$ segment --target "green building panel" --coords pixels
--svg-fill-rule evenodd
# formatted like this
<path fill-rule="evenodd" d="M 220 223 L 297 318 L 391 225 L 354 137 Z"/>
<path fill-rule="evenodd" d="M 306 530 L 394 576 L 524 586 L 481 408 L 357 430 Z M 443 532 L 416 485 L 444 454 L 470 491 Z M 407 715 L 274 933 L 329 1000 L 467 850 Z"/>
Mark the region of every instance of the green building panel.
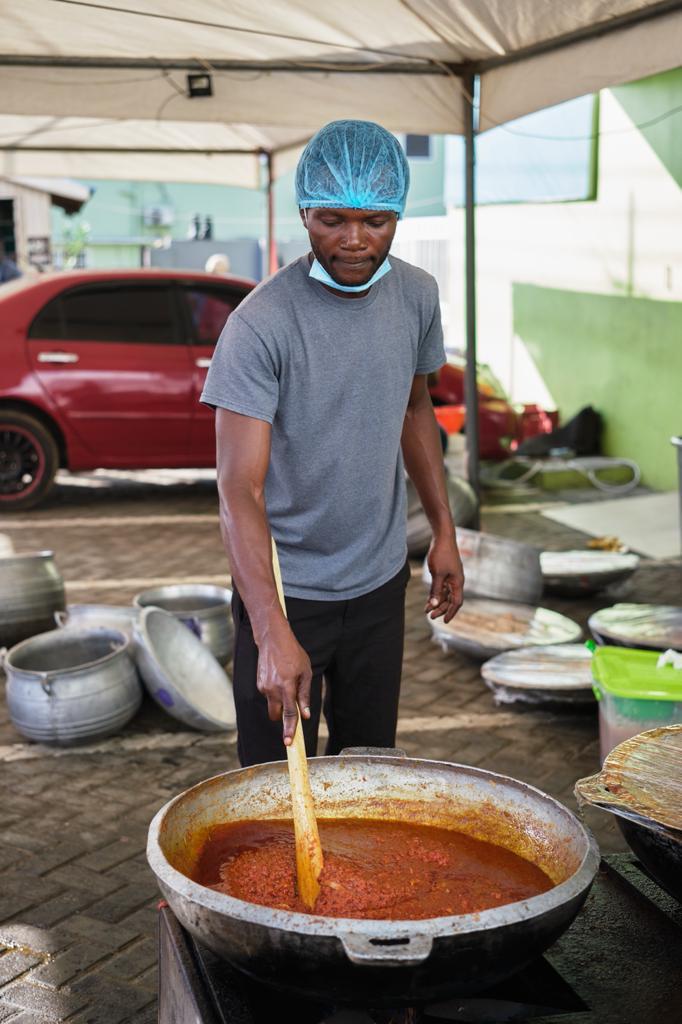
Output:
<path fill-rule="evenodd" d="M 645 138 L 663 165 L 678 185 L 682 188 L 682 67 L 671 71 L 611 89 L 613 94 Z"/>
<path fill-rule="evenodd" d="M 656 489 L 670 490 L 677 486 L 676 455 L 669 438 L 682 433 L 682 403 L 680 399 L 682 376 L 682 303 L 631 297 L 576 292 L 516 283 L 513 287 L 514 334 L 523 342 L 556 401 L 564 421 L 589 403 L 604 416 L 603 454 L 631 458 L 639 464 L 644 483 Z"/>

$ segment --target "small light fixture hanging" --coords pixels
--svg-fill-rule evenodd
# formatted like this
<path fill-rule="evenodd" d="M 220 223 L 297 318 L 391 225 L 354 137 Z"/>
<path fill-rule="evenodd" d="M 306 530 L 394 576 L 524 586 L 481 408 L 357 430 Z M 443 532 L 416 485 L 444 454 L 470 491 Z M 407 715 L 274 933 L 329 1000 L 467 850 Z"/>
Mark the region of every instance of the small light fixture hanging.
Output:
<path fill-rule="evenodd" d="M 187 74 L 187 92 L 188 98 L 213 96 L 212 79 L 210 74 L 202 72 L 203 73 L 191 73 Z"/>

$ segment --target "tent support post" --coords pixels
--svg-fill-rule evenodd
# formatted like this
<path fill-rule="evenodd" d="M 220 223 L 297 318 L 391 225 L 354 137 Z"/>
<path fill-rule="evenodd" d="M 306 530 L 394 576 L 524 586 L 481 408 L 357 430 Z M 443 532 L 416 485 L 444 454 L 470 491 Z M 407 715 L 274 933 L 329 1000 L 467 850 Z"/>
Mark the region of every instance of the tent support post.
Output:
<path fill-rule="evenodd" d="M 267 175 L 267 230 L 266 234 L 267 254 L 267 271 L 268 275 L 274 274 L 278 270 L 277 249 L 275 233 L 274 175 L 274 162 L 272 150 L 266 153 Z"/>
<path fill-rule="evenodd" d="M 474 97 L 475 76 L 467 73 L 463 78 L 463 91 L 465 140 L 465 262 L 466 300 L 466 359 L 465 382 L 466 432 L 466 462 L 468 479 L 476 495 L 476 511 L 472 527 L 480 530 L 479 432 L 477 373 L 475 235 L 475 117 Z"/>

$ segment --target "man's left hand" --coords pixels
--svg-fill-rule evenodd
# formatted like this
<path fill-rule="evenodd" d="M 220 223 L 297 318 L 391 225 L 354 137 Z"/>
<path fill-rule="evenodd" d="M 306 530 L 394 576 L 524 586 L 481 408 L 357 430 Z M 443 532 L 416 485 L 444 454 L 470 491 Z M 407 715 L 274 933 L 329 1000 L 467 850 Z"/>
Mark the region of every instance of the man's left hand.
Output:
<path fill-rule="evenodd" d="M 433 620 L 443 615 L 445 624 L 450 622 L 462 605 L 463 597 L 464 576 L 460 557 L 454 537 L 448 537 L 441 540 L 434 538 L 431 543 L 427 557 L 427 562 L 432 578 L 430 594 L 425 610 Z"/>

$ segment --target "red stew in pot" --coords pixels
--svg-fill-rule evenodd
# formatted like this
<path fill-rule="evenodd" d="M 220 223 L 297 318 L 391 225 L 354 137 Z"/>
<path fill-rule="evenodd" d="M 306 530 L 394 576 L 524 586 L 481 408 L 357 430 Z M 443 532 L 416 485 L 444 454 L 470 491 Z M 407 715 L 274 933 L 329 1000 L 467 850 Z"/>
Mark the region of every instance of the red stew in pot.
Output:
<path fill-rule="evenodd" d="M 521 900 L 548 891 L 554 884 L 539 867 L 504 848 L 454 831 L 425 825 L 356 819 L 318 821 L 325 863 L 320 879 L 321 890 L 313 912 L 324 916 L 397 920 L 419 919 L 476 912 Z M 247 821 L 216 826 L 211 830 L 192 873 L 192 880 L 242 900 L 288 911 L 308 912 L 297 894 L 293 823 L 289 821 Z"/>

